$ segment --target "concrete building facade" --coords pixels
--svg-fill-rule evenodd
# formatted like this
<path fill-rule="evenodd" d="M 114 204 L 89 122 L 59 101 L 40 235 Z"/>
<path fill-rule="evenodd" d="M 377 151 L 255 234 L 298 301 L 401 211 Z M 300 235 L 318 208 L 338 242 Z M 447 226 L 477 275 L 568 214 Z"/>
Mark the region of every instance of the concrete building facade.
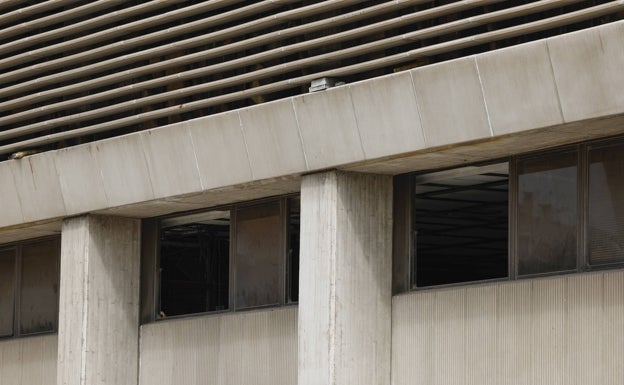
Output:
<path fill-rule="evenodd" d="M 278 1 L 129 2 L 50 0 L 0 4 L 0 155 L 10 159 L 0 162 L 0 385 L 177 384 L 377 385 L 438 384 L 620 384 L 624 382 L 624 188 L 624 42 L 623 1 Z"/>

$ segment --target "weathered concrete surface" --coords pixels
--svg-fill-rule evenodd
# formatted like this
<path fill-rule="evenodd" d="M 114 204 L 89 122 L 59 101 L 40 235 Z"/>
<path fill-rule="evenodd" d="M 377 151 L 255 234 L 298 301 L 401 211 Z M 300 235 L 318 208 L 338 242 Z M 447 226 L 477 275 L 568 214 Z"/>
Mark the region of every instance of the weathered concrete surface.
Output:
<path fill-rule="evenodd" d="M 609 271 L 524 280 L 420 291 L 394 297 L 392 311 L 392 384 L 397 385 L 522 385 L 526 384 L 607 385 L 622 384 L 624 372 L 624 271 Z"/>
<path fill-rule="evenodd" d="M 52 334 L 41 336 L 35 336 L 26 338 L 10 339 L 0 341 L 0 385 L 56 385 L 57 353 L 57 335 Z"/>
<path fill-rule="evenodd" d="M 299 346 L 298 385 L 334 385 L 347 384 L 370 385 L 390 385 L 390 364 L 392 216 L 392 178 L 388 176 L 361 174 L 333 171 L 305 176 L 302 181 L 301 202 L 301 252 L 299 304 Z"/>
<path fill-rule="evenodd" d="M 139 220 L 98 216 L 84 216 L 65 220 L 62 229 L 60 295 L 57 385 L 121 384 L 128 385 L 138 384 L 139 277 L 139 253 L 140 225 Z"/>
<path fill-rule="evenodd" d="M 327 169 L 393 174 L 445 167 L 486 160 L 589 139 L 624 133 L 624 51 L 621 43 L 624 38 L 624 20 L 594 28 L 408 71 L 344 86 L 84 145 L 0 163 L 0 231 L 25 224 L 96 212 L 113 215 L 147 217 L 247 199 L 254 199 L 298 190 L 300 175 Z"/>
<path fill-rule="evenodd" d="M 297 306 L 289 306 L 281 308 L 222 314 L 215 314 L 158 322 L 141 326 L 140 367 L 139 385 L 169 385 L 173 384 L 194 385 L 212 384 L 217 385 L 295 385 L 297 381 Z"/>

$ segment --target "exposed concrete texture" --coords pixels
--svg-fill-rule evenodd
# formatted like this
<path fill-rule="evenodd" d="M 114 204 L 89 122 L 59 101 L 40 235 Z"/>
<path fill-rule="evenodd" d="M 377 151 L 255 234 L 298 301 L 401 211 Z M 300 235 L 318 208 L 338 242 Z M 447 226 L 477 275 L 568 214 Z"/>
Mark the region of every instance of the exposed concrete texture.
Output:
<path fill-rule="evenodd" d="M 613 385 L 621 383 L 624 376 L 624 271 L 610 271 L 487 284 L 421 291 L 393 297 L 392 340 L 392 384 L 397 385 L 454 385 L 579 384 Z"/>
<path fill-rule="evenodd" d="M 490 119 L 494 135 L 502 135 L 538 127 L 543 127 L 563 123 L 563 118 L 560 106 L 551 63 L 546 42 L 542 41 L 531 44 L 527 44 L 514 47 L 501 51 L 493 51 L 476 57 Z"/>
<path fill-rule="evenodd" d="M 249 157 L 249 162 L 253 171 L 254 179 L 267 178 L 295 173 L 308 169 L 307 168 L 297 121 L 291 100 L 289 99 L 241 110 L 240 115 Z"/>
<path fill-rule="evenodd" d="M 57 335 L 53 334 L 38 336 L 26 338 L 10 339 L 0 341 L 0 385 L 56 385 L 57 353 Z"/>
<path fill-rule="evenodd" d="M 349 90 L 353 101 L 354 109 L 365 158 L 372 159 L 425 148 L 425 144 L 412 80 L 411 73 L 404 72 L 385 77 L 349 85 Z M 386 102 L 393 99 L 393 103 Z"/>
<path fill-rule="evenodd" d="M 62 231 L 59 328 L 57 385 L 137 384 L 138 368 L 139 284 L 139 241 L 140 221 L 131 219 L 97 216 L 84 216 L 64 220 Z"/>
<path fill-rule="evenodd" d="M 624 133 L 624 78 L 620 69 L 624 66 L 624 20 L 594 28 L 374 79 L 137 133 L 6 162 L 0 166 L 0 187 L 7 198 L 0 201 L 0 227 L 7 228 L 91 212 L 101 212 L 125 216 L 154 216 L 191 208 L 205 207 L 212 202 L 229 203 L 245 195 L 245 199 L 265 198 L 268 190 L 279 191 L 282 180 L 297 181 L 300 175 L 331 168 L 364 172 L 393 174 L 461 165 L 589 139 Z M 229 195 L 225 192 L 244 189 L 245 193 Z"/>
<path fill-rule="evenodd" d="M 194 385 L 212 384 L 217 385 L 294 385 L 297 381 L 297 309 L 294 305 L 278 309 L 221 314 L 217 314 L 164 321 L 141 326 L 140 367 L 139 385 L 169 385 L 173 384 Z"/>
<path fill-rule="evenodd" d="M 186 123 L 190 129 L 194 147 L 195 154 L 203 188 L 207 189 L 230 185 L 253 180 L 253 178 L 238 111 L 216 115 L 209 123 L 201 120 L 192 120 Z"/>
<path fill-rule="evenodd" d="M 424 131 L 426 144 L 430 147 L 483 138 L 491 136 L 491 130 L 489 125 L 487 112 L 482 92 L 478 71 L 474 57 L 465 58 L 421 68 L 412 71 L 422 125 Z"/>
<path fill-rule="evenodd" d="M 9 162 L 2 162 L 0 165 L 0 197 L 2 197 L 0 204 L 2 208 L 2 215 L 0 215 L 0 227 L 1 227 L 24 222 L 24 219 L 19 199 L 17 187 L 13 181 L 13 176 L 11 171 Z"/>
<path fill-rule="evenodd" d="M 147 201 L 155 199 L 144 153 L 137 150 L 142 148 L 140 135 L 130 135 L 123 137 L 94 143 L 97 162 L 102 179 L 105 193 L 110 207 L 115 207 L 139 201 Z"/>
<path fill-rule="evenodd" d="M 24 218 L 24 222 L 28 222 L 50 218 L 63 216 L 67 214 L 63 199 L 54 159 L 58 155 L 56 151 L 53 153 L 44 153 L 17 160 L 8 162 L 13 175 L 13 179 L 0 181 L 0 184 L 13 183 L 17 189 L 18 195 Z M 6 203 L 2 200 L 2 208 L 0 212 L 5 212 L 4 206 Z"/>
<path fill-rule="evenodd" d="M 618 22 L 601 27 L 548 39 L 547 41 L 564 116 L 566 122 L 608 115 L 621 113 L 624 105 L 624 73 L 622 69 L 624 65 L 624 50 L 622 42 L 624 38 L 624 22 Z"/>
<path fill-rule="evenodd" d="M 68 212 L 81 212 L 88 211 L 90 207 L 108 205 L 101 173 L 97 172 L 94 173 L 93 170 L 99 170 L 95 154 L 95 146 L 91 145 L 87 146 L 81 146 L 75 149 L 63 149 L 57 152 L 56 156 L 53 158 L 55 163 L 61 190 L 65 206 Z"/>
<path fill-rule="evenodd" d="M 316 170 L 362 159 L 364 155 L 357 126 L 353 104 L 347 87 L 338 87 L 319 93 L 315 93 L 294 98 L 293 102 L 301 134 L 307 162 L 310 169 Z"/>
<path fill-rule="evenodd" d="M 174 130 L 165 130 L 159 129 L 140 132 L 142 147 L 136 150 L 144 153 L 155 198 L 160 198 L 192 192 L 201 191 L 201 186 L 195 153 L 189 129 L 184 125 L 177 125 Z"/>
<path fill-rule="evenodd" d="M 301 252 L 299 304 L 299 346 L 298 385 L 337 385 L 341 384 L 382 385 L 390 383 L 390 363 L 392 216 L 392 178 L 387 176 L 332 171 L 306 176 L 302 179 L 301 202 Z"/>

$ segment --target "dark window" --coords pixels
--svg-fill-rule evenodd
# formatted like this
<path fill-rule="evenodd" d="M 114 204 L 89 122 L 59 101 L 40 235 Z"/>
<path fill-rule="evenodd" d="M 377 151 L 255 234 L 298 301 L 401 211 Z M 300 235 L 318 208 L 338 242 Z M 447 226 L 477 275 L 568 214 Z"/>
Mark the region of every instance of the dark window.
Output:
<path fill-rule="evenodd" d="M 9 336 L 13 335 L 14 309 L 15 285 L 15 249 L 9 249 L 0 251 L 0 337 Z"/>
<path fill-rule="evenodd" d="M 29 335 L 56 331 L 58 320 L 59 274 L 60 247 L 58 239 L 49 239 L 34 241 L 22 242 L 0 251 L 0 337 Z"/>
<path fill-rule="evenodd" d="M 164 317 L 228 309 L 229 261 L 230 218 L 229 211 L 211 211 L 209 212 L 163 220 L 160 243 L 160 315 Z"/>
<path fill-rule="evenodd" d="M 55 258 L 58 248 L 56 240 L 22 245 L 21 253 L 21 262 L 22 266 L 20 288 L 20 306 L 21 310 L 20 323 L 20 334 L 30 334 L 55 331 L 56 326 L 59 286 L 58 258 Z"/>
<path fill-rule="evenodd" d="M 233 205 L 225 208 L 190 214 L 168 217 L 152 223 L 160 224 L 145 226 L 143 263 L 146 274 L 154 274 L 157 286 L 149 279 L 142 279 L 143 292 L 159 293 L 154 299 L 143 293 L 142 318 L 145 323 L 160 318 L 217 311 L 246 309 L 265 306 L 274 306 L 297 301 L 298 295 L 299 235 L 299 209 L 298 198 L 280 198 L 258 203 Z M 158 243 L 150 241 L 158 231 Z M 153 257 L 159 255 L 157 264 Z"/>
<path fill-rule="evenodd" d="M 544 155 L 518 160 L 517 244 L 518 275 L 536 274 L 572 270 L 576 269 L 578 208 L 577 191 L 577 152 L 569 152 Z"/>
<path fill-rule="evenodd" d="M 624 144 L 620 143 L 615 145 L 590 149 L 589 154 L 588 228 L 589 260 L 590 265 L 601 265 L 619 262 L 624 262 Z"/>
<path fill-rule="evenodd" d="M 299 286 L 299 265 L 300 215 L 300 197 L 289 199 L 288 204 L 289 211 L 288 232 L 289 239 L 288 252 L 288 256 L 287 260 L 288 264 L 287 275 L 288 295 L 287 302 L 298 302 Z"/>
<path fill-rule="evenodd" d="M 505 163 L 480 167 L 470 167 L 416 176 L 413 216 L 413 228 L 415 284 L 418 287 L 500 278 L 508 276 L 508 165 Z"/>

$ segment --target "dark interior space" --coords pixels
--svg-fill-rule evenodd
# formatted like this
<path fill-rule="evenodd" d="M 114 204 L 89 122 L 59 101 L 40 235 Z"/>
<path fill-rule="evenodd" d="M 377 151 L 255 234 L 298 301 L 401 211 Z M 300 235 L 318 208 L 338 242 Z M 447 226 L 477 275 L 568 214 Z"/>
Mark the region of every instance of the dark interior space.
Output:
<path fill-rule="evenodd" d="M 160 265 L 160 302 L 160 316 L 164 317 L 213 311 L 224 310 L 228 308 L 229 251 L 230 237 L 229 212 L 211 212 L 199 214 L 204 217 L 193 218 L 191 222 L 165 227 L 168 223 L 163 220 L 163 228 L 161 232 Z M 183 216 L 175 220 L 185 220 Z"/>
<path fill-rule="evenodd" d="M 472 167 L 416 176 L 413 219 L 414 267 L 415 286 L 422 287 L 499 278 L 508 276 L 508 167 L 505 163 L 481 167 Z"/>

